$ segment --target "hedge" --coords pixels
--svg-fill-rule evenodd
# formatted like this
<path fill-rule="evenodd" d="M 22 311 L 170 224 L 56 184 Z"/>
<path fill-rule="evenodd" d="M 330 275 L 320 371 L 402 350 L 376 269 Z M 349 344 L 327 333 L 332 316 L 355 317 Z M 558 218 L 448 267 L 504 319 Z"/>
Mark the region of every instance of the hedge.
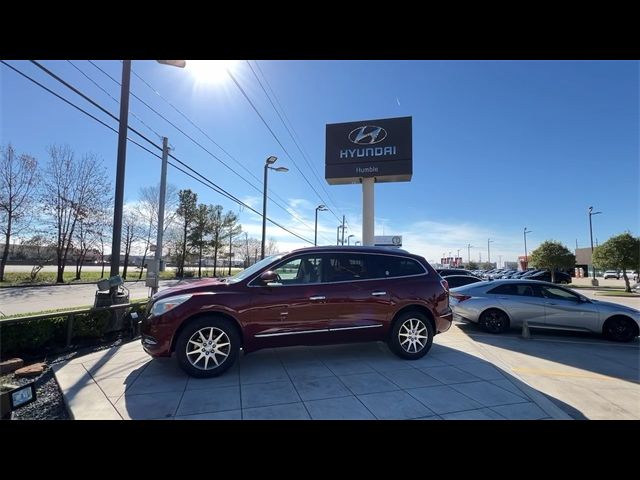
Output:
<path fill-rule="evenodd" d="M 0 320 L 0 358 L 4 359 L 18 355 L 43 355 L 52 351 L 57 351 L 66 347 L 67 323 L 67 315 L 3 326 Z M 84 314 L 75 314 L 74 319 L 71 343 L 96 344 L 105 339 L 110 322 L 112 312 L 103 310 Z M 147 302 L 134 304 L 130 309 L 126 318 L 130 318 L 132 312 L 138 313 L 139 318 L 143 317 Z M 128 329 L 129 323 L 126 319 L 123 323 L 123 329 Z"/>

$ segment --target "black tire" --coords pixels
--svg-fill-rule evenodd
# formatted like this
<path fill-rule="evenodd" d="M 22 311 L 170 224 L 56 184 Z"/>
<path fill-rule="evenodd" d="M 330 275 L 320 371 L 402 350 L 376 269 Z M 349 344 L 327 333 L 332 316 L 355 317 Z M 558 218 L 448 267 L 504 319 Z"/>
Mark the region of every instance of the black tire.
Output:
<path fill-rule="evenodd" d="M 608 339 L 619 342 L 629 342 L 639 335 L 637 324 L 629 318 L 621 316 L 615 316 L 606 321 L 603 328 L 603 333 Z"/>
<path fill-rule="evenodd" d="M 490 333 L 497 334 L 505 332 L 509 329 L 510 321 L 507 315 L 503 311 L 496 309 L 489 309 L 481 314 L 479 321 L 483 328 Z"/>
<path fill-rule="evenodd" d="M 421 358 L 428 353 L 432 345 L 434 334 L 434 329 L 427 316 L 417 311 L 408 311 L 398 316 L 393 326 L 388 343 L 389 347 L 393 353 L 402 358 L 411 360 L 415 360 Z"/>
<path fill-rule="evenodd" d="M 189 323 L 181 332 L 176 342 L 175 352 L 178 363 L 185 372 L 191 376 L 199 378 L 205 378 L 219 376 L 231 367 L 237 359 L 240 346 L 240 337 L 236 325 L 224 318 L 212 316 L 198 319 Z M 199 348 L 196 343 L 204 344 Z M 215 344 L 217 338 L 219 346 Z"/>

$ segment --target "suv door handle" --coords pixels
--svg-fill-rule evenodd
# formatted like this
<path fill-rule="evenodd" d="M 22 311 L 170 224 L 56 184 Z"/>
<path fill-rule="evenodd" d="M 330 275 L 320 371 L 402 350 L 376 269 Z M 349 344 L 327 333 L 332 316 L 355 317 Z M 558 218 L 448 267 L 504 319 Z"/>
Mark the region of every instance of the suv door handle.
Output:
<path fill-rule="evenodd" d="M 383 291 L 381 291 L 371 292 L 371 296 L 383 296 L 387 294 L 387 292 Z"/>
<path fill-rule="evenodd" d="M 324 296 L 313 296 L 309 297 L 309 300 L 313 301 L 320 300 L 324 300 L 327 298 Z"/>

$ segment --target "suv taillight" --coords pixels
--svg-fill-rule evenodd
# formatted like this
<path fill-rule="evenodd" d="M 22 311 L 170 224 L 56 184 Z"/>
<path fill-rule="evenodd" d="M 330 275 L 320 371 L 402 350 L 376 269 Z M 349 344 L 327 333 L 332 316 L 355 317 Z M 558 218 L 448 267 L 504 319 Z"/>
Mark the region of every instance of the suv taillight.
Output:
<path fill-rule="evenodd" d="M 449 290 L 449 286 L 447 281 L 443 279 L 440 282 L 442 286 L 448 294 Z"/>

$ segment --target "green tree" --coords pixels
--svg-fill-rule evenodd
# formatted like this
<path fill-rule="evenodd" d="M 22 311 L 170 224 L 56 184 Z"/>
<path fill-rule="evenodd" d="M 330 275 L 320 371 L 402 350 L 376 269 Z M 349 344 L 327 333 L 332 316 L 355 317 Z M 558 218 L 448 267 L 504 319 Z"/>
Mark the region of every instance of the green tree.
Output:
<path fill-rule="evenodd" d="M 476 270 L 478 269 L 478 265 L 476 262 L 472 261 L 470 261 L 467 265 L 467 269 L 472 270 Z"/>
<path fill-rule="evenodd" d="M 181 220 L 182 234 L 182 238 L 181 242 L 182 250 L 179 259 L 178 269 L 176 275 L 178 277 L 183 277 L 185 264 L 188 248 L 188 235 L 193 225 L 197 211 L 197 194 L 188 189 L 186 190 L 180 190 L 178 195 L 179 199 L 179 205 L 176 213 Z"/>
<path fill-rule="evenodd" d="M 211 232 L 212 227 L 210 219 L 214 207 L 210 205 L 199 204 L 196 211 L 193 224 L 193 227 L 188 237 L 190 244 L 198 250 L 198 276 L 201 277 L 202 258 L 206 251 L 210 243 L 206 238 Z"/>
<path fill-rule="evenodd" d="M 567 269 L 575 267 L 575 255 L 568 250 L 562 243 L 551 240 L 547 240 L 531 253 L 529 257 L 531 264 L 537 268 L 550 270 L 551 274 L 551 281 L 555 282 L 555 271 L 558 269 Z"/>
<path fill-rule="evenodd" d="M 625 292 L 631 292 L 629 279 L 627 274 L 627 270 L 638 269 L 640 262 L 640 237 L 634 237 L 628 232 L 612 237 L 601 245 L 595 248 L 593 256 L 593 264 L 599 268 L 622 270 L 625 281 Z"/>

